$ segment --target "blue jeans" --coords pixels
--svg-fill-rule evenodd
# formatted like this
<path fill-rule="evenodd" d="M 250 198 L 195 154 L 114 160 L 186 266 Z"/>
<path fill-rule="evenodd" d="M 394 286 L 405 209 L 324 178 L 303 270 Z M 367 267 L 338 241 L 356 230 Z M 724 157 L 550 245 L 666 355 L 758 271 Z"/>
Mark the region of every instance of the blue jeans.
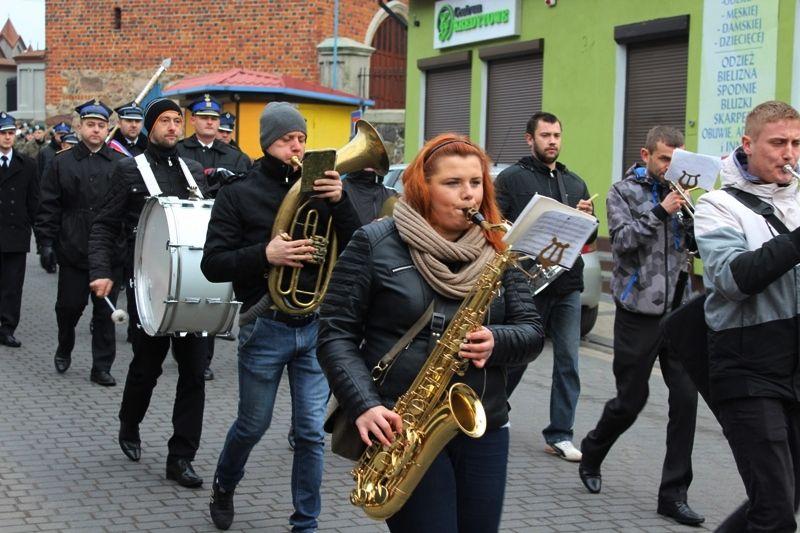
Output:
<path fill-rule="evenodd" d="M 239 371 L 239 396 L 238 417 L 229 430 L 219 459 L 215 476 L 222 490 L 233 490 L 244 475 L 244 469 L 250 452 L 270 426 L 276 394 L 284 367 L 288 370 L 292 402 L 295 443 L 291 487 L 294 512 L 289 519 L 293 531 L 314 531 L 321 508 L 320 488 L 323 470 L 324 440 L 323 426 L 329 392 L 328 385 L 316 357 L 318 321 L 299 327 L 291 327 L 283 323 L 259 317 L 256 322 L 242 327 L 239 333 L 238 367 Z"/>
<path fill-rule="evenodd" d="M 391 533 L 490 533 L 498 531 L 502 510 L 506 480 L 509 442 L 509 431 L 507 427 L 488 430 L 483 437 L 476 439 L 460 434 L 450 441 L 433 462 L 408 500 L 400 510 L 386 521 Z"/>
<path fill-rule="evenodd" d="M 536 306 L 542 316 L 546 334 L 551 338 L 553 347 L 553 367 L 550 403 L 550 423 L 543 431 L 544 440 L 549 444 L 573 439 L 573 430 L 576 408 L 580 392 L 579 363 L 580 329 L 581 308 L 579 291 L 574 291 L 565 295 L 552 297 L 544 295 L 535 299 Z"/>
<path fill-rule="evenodd" d="M 553 347 L 553 367 L 550 404 L 550 425 L 542 431 L 545 441 L 549 444 L 572 439 L 576 407 L 580 391 L 580 382 L 578 368 L 580 337 L 580 318 L 581 308 L 579 291 L 575 291 L 559 296 L 545 294 L 535 297 L 535 305 L 542 318 L 546 335 L 551 339 Z M 527 365 L 507 368 L 507 394 L 509 398 L 521 379 Z"/>

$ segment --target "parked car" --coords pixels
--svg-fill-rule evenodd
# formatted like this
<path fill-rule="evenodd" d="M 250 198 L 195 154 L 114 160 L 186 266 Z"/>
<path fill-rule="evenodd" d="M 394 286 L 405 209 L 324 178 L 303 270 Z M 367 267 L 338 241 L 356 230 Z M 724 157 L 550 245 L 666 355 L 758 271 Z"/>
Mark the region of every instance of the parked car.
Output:
<path fill-rule="evenodd" d="M 592 330 L 597 320 L 602 283 L 601 268 L 599 256 L 595 243 L 583 245 L 581 253 L 584 263 L 583 279 L 585 288 L 581 294 L 581 313 L 580 334 L 582 338 Z M 395 164 L 390 166 L 389 172 L 384 178 L 384 185 L 393 188 L 401 194 L 403 189 L 402 174 L 408 164 Z M 510 165 L 504 164 L 494 164 L 491 169 L 491 173 L 493 180 L 503 170 Z"/>

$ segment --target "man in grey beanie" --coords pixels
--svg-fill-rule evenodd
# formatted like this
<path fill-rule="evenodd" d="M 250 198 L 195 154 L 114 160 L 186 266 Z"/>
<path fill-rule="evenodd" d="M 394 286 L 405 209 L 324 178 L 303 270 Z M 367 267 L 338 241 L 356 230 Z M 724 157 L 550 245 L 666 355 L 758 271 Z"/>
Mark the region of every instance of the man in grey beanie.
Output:
<path fill-rule="evenodd" d="M 290 315 L 274 309 L 266 289 L 265 277 L 272 266 L 301 267 L 315 249 L 307 239 L 294 237 L 288 241 L 278 236 L 270 240 L 277 211 L 290 188 L 300 176 L 300 169 L 291 161 L 294 156 L 302 160 L 305 153 L 306 122 L 295 107 L 285 102 L 271 102 L 265 107 L 260 120 L 260 140 L 264 155 L 244 177 L 235 177 L 219 191 L 211 215 L 201 266 L 203 273 L 212 282 L 232 281 L 237 300 L 242 301 L 239 338 L 239 403 L 238 416 L 229 431 L 217 464 L 210 505 L 211 519 L 219 529 L 229 529 L 234 517 L 233 493 L 243 475 L 248 456 L 270 425 L 274 403 L 283 369 L 287 368 L 291 388 L 295 443 L 291 488 L 294 511 L 289 520 L 293 531 L 315 531 L 321 507 L 320 489 L 323 468 L 324 440 L 323 425 L 329 389 L 316 357 L 318 314 Z M 331 169 L 324 178 L 316 180 L 310 206 L 320 212 L 319 224 L 324 228 L 332 218 L 341 251 L 360 224 L 350 202 L 345 199 L 339 174 Z M 313 291 L 312 268 L 301 271 L 300 288 Z"/>

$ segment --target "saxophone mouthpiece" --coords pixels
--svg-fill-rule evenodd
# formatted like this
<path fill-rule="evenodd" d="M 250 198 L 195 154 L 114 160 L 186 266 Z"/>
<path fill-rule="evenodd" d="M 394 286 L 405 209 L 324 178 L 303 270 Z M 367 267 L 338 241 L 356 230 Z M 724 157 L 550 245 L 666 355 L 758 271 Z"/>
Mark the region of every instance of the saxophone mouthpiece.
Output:
<path fill-rule="evenodd" d="M 481 226 L 484 230 L 491 230 L 491 226 L 486 220 L 484 216 L 474 207 L 464 208 L 463 211 L 465 216 L 468 220 L 474 224 Z"/>

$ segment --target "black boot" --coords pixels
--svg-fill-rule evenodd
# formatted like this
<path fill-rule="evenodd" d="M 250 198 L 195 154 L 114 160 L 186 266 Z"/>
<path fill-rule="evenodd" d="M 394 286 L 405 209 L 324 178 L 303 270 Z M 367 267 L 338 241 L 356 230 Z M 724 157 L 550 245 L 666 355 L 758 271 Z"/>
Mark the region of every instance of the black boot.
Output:
<path fill-rule="evenodd" d="M 167 462 L 166 471 L 166 479 L 176 481 L 179 485 L 190 488 L 196 488 L 202 486 L 203 479 L 195 473 L 190 460 L 186 459 L 179 459 Z"/>
<path fill-rule="evenodd" d="M 128 458 L 133 461 L 139 461 L 141 456 L 141 442 L 138 425 L 122 423 L 121 422 L 118 440 L 121 449 Z"/>

